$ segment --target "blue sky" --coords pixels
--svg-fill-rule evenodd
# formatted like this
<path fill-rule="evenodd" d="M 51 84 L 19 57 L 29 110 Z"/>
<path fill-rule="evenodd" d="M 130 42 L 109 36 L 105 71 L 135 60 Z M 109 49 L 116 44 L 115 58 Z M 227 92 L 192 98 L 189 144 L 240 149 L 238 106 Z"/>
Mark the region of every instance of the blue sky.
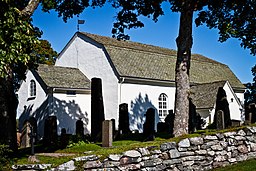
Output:
<path fill-rule="evenodd" d="M 246 50 L 240 47 L 239 41 L 235 39 L 230 39 L 226 42 L 222 43 L 218 42 L 218 30 L 211 30 L 204 26 L 196 27 L 194 25 L 193 32 L 193 44 L 192 53 L 200 54 L 225 64 L 229 66 L 230 68 L 243 83 L 252 82 L 252 76 L 251 69 L 256 63 L 256 56 L 250 55 L 249 50 Z M 172 13 L 169 9 L 168 5 L 165 5 L 165 15 L 160 17 L 158 22 L 156 23 L 147 18 L 142 18 L 142 21 L 144 21 L 145 27 L 141 29 L 134 29 L 126 32 L 130 35 L 130 40 L 132 41 L 164 47 L 177 50 L 175 40 L 178 34 L 179 20 L 179 13 Z M 34 25 L 40 28 L 43 32 L 42 38 L 47 40 L 51 43 L 53 48 L 58 52 L 60 52 L 77 30 L 77 17 L 72 18 L 65 24 L 62 19 L 58 17 L 57 13 L 54 11 L 47 13 L 42 12 L 39 7 L 35 12 L 33 16 L 33 21 Z M 80 31 L 111 37 L 111 33 L 112 25 L 115 20 L 116 11 L 109 6 L 105 6 L 102 8 L 95 8 L 97 9 L 88 8 L 78 17 L 85 20 L 85 24 L 80 25 Z"/>

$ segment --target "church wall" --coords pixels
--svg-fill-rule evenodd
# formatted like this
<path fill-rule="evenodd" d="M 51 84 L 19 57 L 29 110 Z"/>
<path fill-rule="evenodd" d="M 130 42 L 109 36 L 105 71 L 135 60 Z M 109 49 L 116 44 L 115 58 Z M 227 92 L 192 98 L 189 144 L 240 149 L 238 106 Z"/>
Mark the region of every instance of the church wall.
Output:
<path fill-rule="evenodd" d="M 145 114 L 148 108 L 152 108 L 156 109 L 156 115 L 155 120 L 156 122 L 155 127 L 155 131 L 156 129 L 157 122 L 164 121 L 164 118 L 159 118 L 158 112 L 159 106 L 158 99 L 161 93 L 162 93 L 166 94 L 168 98 L 167 103 L 167 110 L 174 110 L 175 91 L 175 87 L 155 86 L 151 85 L 129 84 L 125 83 L 119 85 L 120 103 L 120 104 L 125 103 L 129 104 L 128 105 L 128 110 L 130 117 L 130 129 L 133 130 L 139 130 L 139 132 L 142 132 L 143 128 L 143 123 L 145 122 L 145 118 L 144 114 Z"/>
<path fill-rule="evenodd" d="M 91 126 L 90 122 L 91 118 L 91 108 L 90 103 L 91 105 L 91 99 L 90 94 L 82 94 L 68 95 L 64 93 L 54 93 L 53 96 L 53 109 L 52 114 L 53 114 L 58 117 L 57 118 L 57 131 L 60 136 L 61 132 L 61 129 L 64 128 L 66 129 L 66 133 L 69 134 L 75 134 L 76 132 L 76 122 L 81 119 L 83 121 L 84 125 L 84 134 L 89 134 Z"/>
<path fill-rule="evenodd" d="M 100 45 L 85 37 L 81 38 L 77 36 L 73 41 L 63 52 L 57 60 L 56 63 L 57 66 L 62 66 L 73 67 L 78 68 L 90 81 L 93 77 L 102 78 L 102 84 L 103 90 L 102 90 L 104 105 L 105 119 L 113 119 L 118 120 L 118 80 L 112 67 L 109 62 L 107 54 L 104 49 L 104 47 Z"/>

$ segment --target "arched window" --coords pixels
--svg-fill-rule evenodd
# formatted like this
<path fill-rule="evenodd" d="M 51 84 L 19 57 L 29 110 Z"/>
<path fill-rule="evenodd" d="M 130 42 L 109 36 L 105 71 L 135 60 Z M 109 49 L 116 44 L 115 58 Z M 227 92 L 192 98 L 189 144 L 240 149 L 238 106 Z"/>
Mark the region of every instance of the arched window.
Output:
<path fill-rule="evenodd" d="M 159 103 L 159 111 L 158 109 L 159 117 L 161 118 L 165 118 L 168 114 L 167 104 L 167 100 L 168 98 L 166 94 L 162 93 L 162 95 L 161 93 L 158 99 Z"/>
<path fill-rule="evenodd" d="M 31 80 L 30 83 L 30 97 L 35 97 L 36 95 L 36 82 L 33 80 Z"/>

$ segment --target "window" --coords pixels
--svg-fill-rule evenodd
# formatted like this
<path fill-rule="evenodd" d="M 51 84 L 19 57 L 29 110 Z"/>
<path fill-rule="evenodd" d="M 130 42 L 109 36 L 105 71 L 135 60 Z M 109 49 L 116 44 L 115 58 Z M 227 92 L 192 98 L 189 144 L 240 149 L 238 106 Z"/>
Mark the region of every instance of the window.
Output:
<path fill-rule="evenodd" d="M 159 112 L 158 110 L 159 116 L 160 118 L 164 118 L 168 115 L 167 104 L 167 100 L 168 98 L 166 94 L 162 93 L 162 95 L 161 93 L 158 99 L 159 103 Z"/>
<path fill-rule="evenodd" d="M 30 83 L 30 97 L 35 97 L 36 95 L 36 82 L 33 80 L 31 80 Z"/>

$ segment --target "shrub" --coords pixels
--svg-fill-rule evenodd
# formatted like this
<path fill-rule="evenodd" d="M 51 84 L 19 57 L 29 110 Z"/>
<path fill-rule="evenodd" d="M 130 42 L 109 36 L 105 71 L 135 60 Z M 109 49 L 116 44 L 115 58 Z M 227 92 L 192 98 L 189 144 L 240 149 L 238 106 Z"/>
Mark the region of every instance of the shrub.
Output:
<path fill-rule="evenodd" d="M 9 168 L 11 160 L 10 162 L 10 156 L 12 151 L 11 151 L 7 145 L 1 145 L 0 143 L 0 170 L 7 170 Z"/>

